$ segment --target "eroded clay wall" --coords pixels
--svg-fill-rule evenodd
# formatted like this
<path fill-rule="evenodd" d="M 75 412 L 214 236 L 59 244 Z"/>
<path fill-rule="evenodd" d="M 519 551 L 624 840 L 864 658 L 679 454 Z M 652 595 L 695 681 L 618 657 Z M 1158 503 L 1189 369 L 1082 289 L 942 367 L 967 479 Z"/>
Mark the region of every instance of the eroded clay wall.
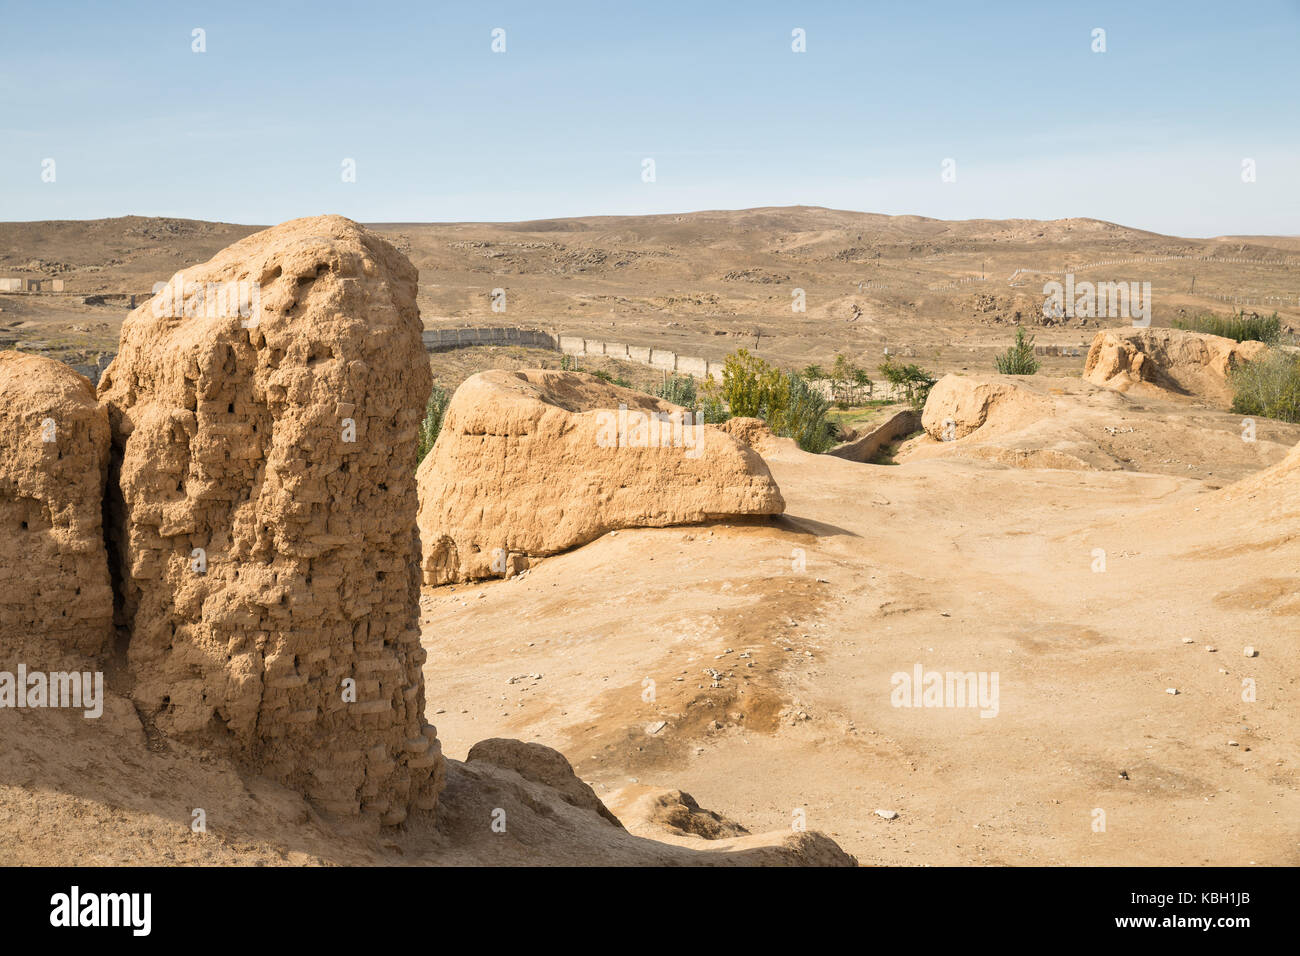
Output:
<path fill-rule="evenodd" d="M 58 668 L 65 664 L 90 665 L 108 648 L 112 634 L 113 601 L 101 521 L 103 493 L 108 461 L 109 433 L 107 414 L 97 405 L 91 382 L 63 364 L 45 358 L 13 352 L 0 352 L 0 669 L 12 672 L 20 663 L 31 669 Z"/>
<path fill-rule="evenodd" d="M 340 216 L 292 221 L 249 237 L 172 280 L 177 294 L 145 303 L 125 320 L 120 351 L 99 386 L 112 423 L 116 493 L 110 497 L 111 530 L 120 547 L 124 607 L 137 710 L 164 733 L 231 748 L 238 758 L 337 812 L 364 812 L 395 824 L 413 807 L 433 808 L 443 765 L 435 731 L 424 722 L 423 652 L 418 627 L 419 558 L 416 531 L 416 431 L 431 385 L 416 303 L 417 270 L 389 244 Z M 225 282 L 260 289 L 256 308 L 223 311 L 186 290 Z"/>

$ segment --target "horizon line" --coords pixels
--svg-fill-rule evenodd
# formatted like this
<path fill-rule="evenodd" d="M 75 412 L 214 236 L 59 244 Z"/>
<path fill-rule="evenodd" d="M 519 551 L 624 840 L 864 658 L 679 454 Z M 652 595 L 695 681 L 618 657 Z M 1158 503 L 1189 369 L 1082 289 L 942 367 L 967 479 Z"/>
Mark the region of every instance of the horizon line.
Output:
<path fill-rule="evenodd" d="M 1223 233 L 1201 236 L 1173 234 L 1090 216 L 1062 216 L 1048 219 L 1020 216 L 949 219 L 913 213 L 883 213 L 810 204 L 766 205 L 729 208 L 708 208 L 659 213 L 607 213 L 549 216 L 527 219 L 395 220 L 367 220 L 343 216 L 364 226 L 500 226 L 602 219 L 651 219 L 722 213 L 749 213 L 769 211 L 811 210 L 853 215 L 959 224 L 981 222 L 999 223 L 1012 222 L 1057 223 L 1072 220 L 1098 223 L 1131 231 L 1172 238 L 1207 240 L 1250 237 L 1295 239 L 1300 237 L 1300 233 Z M 157 219 L 263 229 L 270 228 L 280 223 L 253 223 L 165 214 L 126 213 L 121 215 L 79 218 L 0 220 L 0 225 L 23 225 L 108 222 L 119 219 Z M 340 213 L 321 212 L 279 221 L 287 222 L 316 215 L 344 215 Z"/>

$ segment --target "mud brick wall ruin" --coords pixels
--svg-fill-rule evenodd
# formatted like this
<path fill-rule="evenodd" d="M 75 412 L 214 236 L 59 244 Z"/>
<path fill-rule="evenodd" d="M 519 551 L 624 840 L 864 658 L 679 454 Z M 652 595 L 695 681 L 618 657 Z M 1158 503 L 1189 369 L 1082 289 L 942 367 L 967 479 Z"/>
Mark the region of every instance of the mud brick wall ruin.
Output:
<path fill-rule="evenodd" d="M 121 579 L 120 623 L 130 631 L 129 658 L 137 710 L 163 734 L 229 747 L 242 763 L 306 794 L 328 811 L 370 814 L 390 824 L 402 821 L 411 807 L 434 808 L 443 764 L 435 730 L 424 723 L 423 651 L 418 628 L 419 557 L 415 480 L 417 426 L 431 385 L 416 302 L 417 271 L 394 247 L 346 219 L 329 216 L 290 222 L 242 240 L 174 282 L 185 294 L 145 303 L 124 322 L 120 351 L 99 386 L 111 422 L 113 459 L 106 512 Z M 212 309 L 211 288 L 260 288 L 256 310 Z"/>
<path fill-rule="evenodd" d="M 537 559 L 585 544 L 612 530 L 635 527 L 662 527 L 746 515 L 776 515 L 784 511 L 784 500 L 764 460 L 746 444 L 714 426 L 685 423 L 684 409 L 660 399 L 607 383 L 584 373 L 550 370 L 488 371 L 470 377 L 454 392 L 434 448 L 421 463 L 418 474 L 424 583 L 435 585 L 517 573 Z"/>
<path fill-rule="evenodd" d="M 108 464 L 109 430 L 107 414 L 98 405 L 88 380 L 54 360 L 12 352 L 0 353 L 0 669 L 11 671 L 20 663 L 32 668 L 58 668 L 66 658 L 96 658 L 108 648 L 112 635 L 112 594 L 101 526 L 101 502 Z"/>

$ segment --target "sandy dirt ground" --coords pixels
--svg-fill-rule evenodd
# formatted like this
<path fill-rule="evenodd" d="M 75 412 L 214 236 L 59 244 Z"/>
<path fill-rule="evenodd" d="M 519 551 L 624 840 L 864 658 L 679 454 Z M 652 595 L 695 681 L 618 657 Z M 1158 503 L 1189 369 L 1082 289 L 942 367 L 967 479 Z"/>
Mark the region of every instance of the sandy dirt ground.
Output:
<path fill-rule="evenodd" d="M 519 579 L 427 591 L 423 603 L 431 716 L 451 757 L 485 735 L 519 736 L 560 748 L 612 806 L 638 785 L 681 787 L 709 806 L 766 830 L 790 826 L 797 812 L 867 864 L 1294 864 L 1300 860 L 1294 594 L 1300 551 L 1291 540 L 1249 552 L 1196 550 L 1164 533 L 1169 519 L 1143 520 L 1161 507 L 1192 523 L 1204 486 L 1196 479 L 1145 473 L 1021 469 L 957 458 L 873 466 L 809 456 L 782 442 L 765 455 L 788 501 L 787 515 L 767 524 L 622 531 L 574 552 L 544 561 Z M 912 708 L 891 705 L 892 676 L 928 670 L 998 674 L 997 716 L 968 707 Z M 1243 677 L 1256 680 L 1257 700 L 1243 702 Z M 1105 571 L 1094 571 L 1097 547 L 1105 552 Z"/>
<path fill-rule="evenodd" d="M 1143 472 L 1024 469 L 955 455 L 880 467 L 809 455 L 780 440 L 763 451 L 789 505 L 780 519 L 616 532 L 507 580 L 425 590 L 422 599 L 429 718 L 457 762 L 476 741 L 502 735 L 556 746 L 619 814 L 648 789 L 678 788 L 756 833 L 787 834 L 796 821 L 828 834 L 863 864 L 1295 864 L 1300 858 L 1295 647 L 1300 518 L 1295 479 L 1255 489 L 1250 478 L 1215 491 L 1202 479 Z M 0 738 L 0 843 L 9 862 L 316 864 L 360 863 L 581 862 L 596 852 L 623 862 L 685 863 L 648 840 L 593 846 L 590 823 L 543 813 L 517 848 L 490 842 L 479 818 L 523 784 L 475 776 L 474 765 L 453 763 L 441 827 L 413 825 L 380 839 L 321 818 L 296 794 L 237 773 L 223 758 L 146 736 L 127 701 L 112 696 L 104 720 L 86 722 L 68 713 L 21 714 L 22 726 Z M 922 669 L 999 675 L 995 717 L 971 707 L 894 707 L 893 676 Z M 193 808 L 207 809 L 209 833 L 191 833 Z M 1255 701 L 1243 701 L 1243 678 L 1255 681 Z"/>

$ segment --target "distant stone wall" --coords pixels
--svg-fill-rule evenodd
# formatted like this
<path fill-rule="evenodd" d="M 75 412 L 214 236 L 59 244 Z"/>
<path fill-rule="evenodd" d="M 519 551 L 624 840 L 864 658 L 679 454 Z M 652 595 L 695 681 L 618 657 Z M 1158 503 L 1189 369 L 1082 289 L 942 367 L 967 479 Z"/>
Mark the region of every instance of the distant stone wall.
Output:
<path fill-rule="evenodd" d="M 558 347 L 564 354 L 577 357 L 594 356 L 603 356 L 650 366 L 680 375 L 721 380 L 722 362 L 691 356 L 683 356 L 666 349 L 587 339 L 578 336 L 560 335 L 558 339 Z"/>
<path fill-rule="evenodd" d="M 490 345 L 516 345 L 555 349 L 566 355 L 577 357 L 600 356 L 644 365 L 672 373 L 696 378 L 721 380 L 723 362 L 695 356 L 685 356 L 668 349 L 591 339 L 580 336 L 509 327 L 495 328 L 427 329 L 422 333 L 425 350 L 432 351 Z"/>
<path fill-rule="evenodd" d="M 511 345 L 557 349 L 557 344 L 554 336 L 544 331 L 511 327 L 485 328 L 427 329 L 422 332 L 423 346 L 429 351 L 491 345 Z"/>
<path fill-rule="evenodd" d="M 676 369 L 677 373 L 703 379 L 710 377 L 710 363 L 702 358 L 682 356 L 678 355 L 676 361 L 677 365 Z"/>
<path fill-rule="evenodd" d="M 869 400 L 885 400 L 899 402 L 907 400 L 906 389 L 901 386 L 896 386 L 884 380 L 874 380 L 869 388 L 864 386 L 858 388 L 852 399 L 855 404 L 862 399 Z M 834 387 L 830 381 L 823 379 L 806 382 L 810 387 L 829 401 L 836 402 L 837 396 Z"/>

